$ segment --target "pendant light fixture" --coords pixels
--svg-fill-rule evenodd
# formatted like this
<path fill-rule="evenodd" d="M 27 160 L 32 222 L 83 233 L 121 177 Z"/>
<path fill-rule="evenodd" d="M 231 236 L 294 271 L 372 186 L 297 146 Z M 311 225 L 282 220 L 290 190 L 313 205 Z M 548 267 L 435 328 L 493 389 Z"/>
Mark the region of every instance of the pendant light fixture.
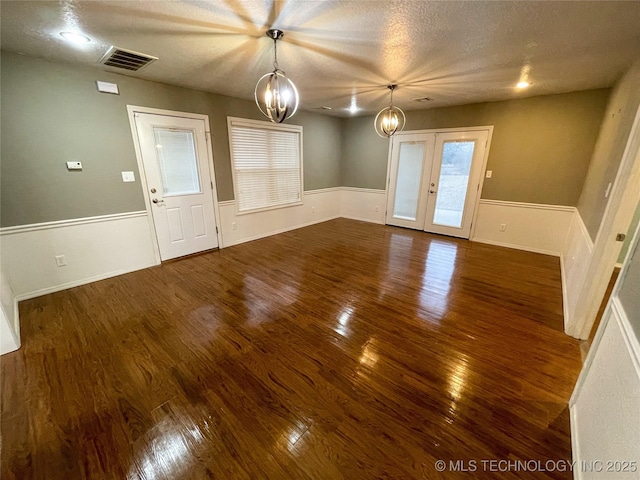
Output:
<path fill-rule="evenodd" d="M 299 94 L 293 82 L 286 76 L 285 72 L 279 69 L 277 58 L 277 41 L 283 37 L 284 31 L 277 29 L 271 29 L 266 32 L 267 37 L 274 39 L 274 70 L 262 76 L 257 83 L 254 94 L 256 103 L 263 114 L 273 123 L 281 123 L 295 114 L 299 104 Z"/>
<path fill-rule="evenodd" d="M 391 97 L 389 106 L 381 110 L 377 115 L 374 121 L 375 130 L 378 135 L 382 137 L 390 137 L 403 130 L 406 120 L 404 112 L 399 108 L 393 106 L 393 93 L 397 86 L 398 85 L 393 84 L 386 87 L 391 91 Z"/>

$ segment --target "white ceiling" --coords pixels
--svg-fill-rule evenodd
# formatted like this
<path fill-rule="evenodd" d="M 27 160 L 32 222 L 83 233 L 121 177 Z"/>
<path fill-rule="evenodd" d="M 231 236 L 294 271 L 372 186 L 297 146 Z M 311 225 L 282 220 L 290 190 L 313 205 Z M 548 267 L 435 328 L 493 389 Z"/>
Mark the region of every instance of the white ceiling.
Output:
<path fill-rule="evenodd" d="M 59 61 L 95 65 L 111 45 L 159 56 L 159 60 L 132 76 L 248 99 L 252 98 L 256 80 L 272 68 L 273 42 L 263 34 L 271 26 L 285 30 L 285 38 L 278 44 L 279 64 L 300 89 L 302 108 L 312 110 L 324 104 L 333 108 L 330 114 L 345 115 L 354 97 L 360 113 L 374 113 L 388 103 L 386 84 L 399 83 L 394 102 L 408 110 L 555 93 L 611 86 L 640 54 L 640 2 L 444 1 L 221 0 L 211 1 L 47 1 L 1 1 L 1 40 L 3 49 Z M 61 31 L 80 31 L 93 40 L 79 49 L 58 36 Z M 527 71 L 532 86 L 524 92 L 513 89 L 522 74 Z M 412 99 L 427 96 L 434 100 L 421 104 Z"/>

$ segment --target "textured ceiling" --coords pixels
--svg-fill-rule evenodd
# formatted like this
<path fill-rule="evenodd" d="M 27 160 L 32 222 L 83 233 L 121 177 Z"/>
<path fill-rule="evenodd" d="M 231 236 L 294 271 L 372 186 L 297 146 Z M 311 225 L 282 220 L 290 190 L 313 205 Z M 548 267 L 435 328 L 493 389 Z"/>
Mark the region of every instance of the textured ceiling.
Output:
<path fill-rule="evenodd" d="M 360 113 L 374 113 L 388 103 L 386 84 L 399 83 L 394 102 L 408 110 L 571 91 L 610 86 L 640 55 L 640 2 L 442 1 L 405 1 L 222 0 L 206 1 L 62 1 L 56 2 L 2 1 L 0 5 L 2 49 L 54 60 L 95 65 L 111 44 L 159 57 L 158 61 L 132 76 L 243 98 L 252 98 L 256 80 L 272 68 L 273 42 L 263 34 L 269 27 L 284 29 L 285 37 L 278 45 L 279 64 L 296 84 L 301 94 L 302 108 L 311 110 L 324 105 L 332 107 L 331 114 L 348 115 L 347 108 L 355 101 Z M 76 48 L 58 35 L 62 31 L 81 31 L 93 41 Z M 524 73 L 533 85 L 523 92 L 513 88 Z M 428 96 L 434 100 L 422 104 L 412 99 Z"/>

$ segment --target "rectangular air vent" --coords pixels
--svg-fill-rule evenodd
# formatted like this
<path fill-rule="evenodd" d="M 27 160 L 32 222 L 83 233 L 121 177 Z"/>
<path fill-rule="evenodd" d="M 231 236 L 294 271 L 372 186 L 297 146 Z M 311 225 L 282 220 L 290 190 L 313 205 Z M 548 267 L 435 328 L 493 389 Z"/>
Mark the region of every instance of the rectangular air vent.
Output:
<path fill-rule="evenodd" d="M 102 58 L 99 63 L 113 67 L 133 71 L 137 71 L 155 61 L 159 58 L 137 52 L 113 46 L 112 46 Z"/>

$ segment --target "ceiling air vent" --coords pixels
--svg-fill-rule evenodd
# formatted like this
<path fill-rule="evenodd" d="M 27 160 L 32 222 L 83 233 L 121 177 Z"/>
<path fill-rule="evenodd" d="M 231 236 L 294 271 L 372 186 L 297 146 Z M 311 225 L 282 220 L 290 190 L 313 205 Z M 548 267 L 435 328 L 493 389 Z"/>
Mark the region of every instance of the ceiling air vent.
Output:
<path fill-rule="evenodd" d="M 417 98 L 414 98 L 413 101 L 420 102 L 428 102 L 433 100 L 433 98 L 429 97 L 421 97 Z"/>
<path fill-rule="evenodd" d="M 113 67 L 133 71 L 137 71 L 158 59 L 159 58 L 133 51 L 112 46 L 102 58 L 99 63 Z"/>

